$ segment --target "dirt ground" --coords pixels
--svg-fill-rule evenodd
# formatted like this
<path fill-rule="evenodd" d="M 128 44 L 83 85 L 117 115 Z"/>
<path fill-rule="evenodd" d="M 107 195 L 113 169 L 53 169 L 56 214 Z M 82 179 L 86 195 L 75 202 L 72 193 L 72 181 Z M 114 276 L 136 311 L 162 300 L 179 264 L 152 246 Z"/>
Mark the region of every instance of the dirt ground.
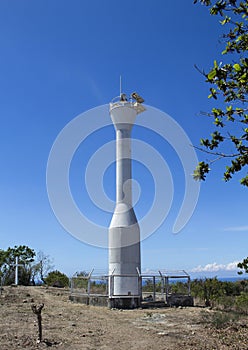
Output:
<path fill-rule="evenodd" d="M 5 287 L 0 297 L 0 350 L 31 349 L 43 349 L 48 348 L 66 350 L 83 350 L 104 349 L 123 350 L 154 349 L 159 350 L 166 349 L 171 350 L 200 349 L 233 349 L 248 349 L 248 333 L 247 318 L 241 318 L 221 329 L 214 329 L 211 323 L 206 322 L 206 315 L 212 315 L 215 311 L 198 307 L 178 308 L 167 308 L 127 310 L 110 310 L 104 307 L 96 307 L 73 303 L 68 300 L 68 291 L 55 288 L 35 287 Z M 42 312 L 43 338 L 42 343 L 37 343 L 38 335 L 38 325 L 36 315 L 32 312 L 31 305 L 45 303 Z"/>

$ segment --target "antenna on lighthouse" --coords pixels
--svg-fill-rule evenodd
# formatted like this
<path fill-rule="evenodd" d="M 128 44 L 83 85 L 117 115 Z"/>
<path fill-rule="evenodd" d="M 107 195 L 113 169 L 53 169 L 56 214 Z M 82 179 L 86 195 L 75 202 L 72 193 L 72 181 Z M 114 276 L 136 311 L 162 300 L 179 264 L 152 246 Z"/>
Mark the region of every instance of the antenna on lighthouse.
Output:
<path fill-rule="evenodd" d="M 125 102 L 127 101 L 127 97 L 125 93 L 122 92 L 122 78 L 120 74 L 120 96 L 119 94 L 120 101 Z"/>

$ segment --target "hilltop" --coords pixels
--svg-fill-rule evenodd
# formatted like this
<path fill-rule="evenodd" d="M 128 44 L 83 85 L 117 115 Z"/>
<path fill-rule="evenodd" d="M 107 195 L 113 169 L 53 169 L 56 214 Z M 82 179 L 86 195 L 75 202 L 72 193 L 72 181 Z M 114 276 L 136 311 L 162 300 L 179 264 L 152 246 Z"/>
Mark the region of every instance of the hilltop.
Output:
<path fill-rule="evenodd" d="M 248 339 L 247 317 L 243 316 L 232 323 L 227 323 L 223 321 L 227 314 L 220 315 L 213 310 L 196 307 L 125 310 L 112 310 L 102 307 L 96 307 L 73 303 L 68 300 L 69 291 L 64 289 L 40 287 L 4 287 L 0 299 L 0 338 L 1 350 L 18 349 L 44 349 L 48 347 L 63 350 L 91 350 L 95 349 L 122 350 L 154 349 L 159 350 L 166 349 L 170 350 L 185 349 L 196 350 L 211 349 L 247 349 Z M 30 306 L 34 304 L 44 303 L 44 308 L 42 312 L 43 336 L 43 343 L 37 344 L 38 329 L 36 316 L 32 311 Z M 217 320 L 219 316 L 219 329 L 213 327 L 213 320 Z"/>

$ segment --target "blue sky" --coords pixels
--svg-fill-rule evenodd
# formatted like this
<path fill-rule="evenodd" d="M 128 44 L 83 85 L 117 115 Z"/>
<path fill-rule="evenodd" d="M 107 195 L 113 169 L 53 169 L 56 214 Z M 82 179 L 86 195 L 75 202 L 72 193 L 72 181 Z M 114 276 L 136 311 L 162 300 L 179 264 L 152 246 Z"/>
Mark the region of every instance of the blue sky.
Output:
<path fill-rule="evenodd" d="M 215 17 L 211 17 L 205 7 L 193 5 L 191 0 L 165 1 L 124 1 L 36 0 L 2 0 L 0 4 L 0 89 L 1 147 L 0 248 L 22 244 L 44 252 L 53 258 L 56 268 L 70 275 L 79 270 L 107 269 L 107 250 L 80 242 L 62 228 L 54 215 L 49 202 L 46 187 L 46 167 L 51 148 L 60 131 L 74 118 L 89 109 L 109 103 L 111 99 L 119 94 L 119 76 L 122 76 L 123 90 L 128 93 L 136 90 L 144 97 L 147 104 L 169 114 L 184 130 L 194 145 L 199 145 L 199 138 L 208 136 L 212 128 L 210 119 L 200 116 L 200 111 L 209 111 L 213 105 L 207 98 L 208 90 L 203 78 L 194 67 L 194 63 L 208 71 L 214 59 L 223 60 L 217 53 L 222 51 L 220 37 L 222 28 Z M 233 263 L 247 256 L 248 236 L 248 223 L 245 214 L 247 199 L 247 190 L 238 184 L 238 175 L 232 182 L 225 184 L 222 179 L 223 163 L 216 163 L 206 182 L 201 185 L 200 195 L 194 214 L 183 230 L 176 235 L 171 232 L 184 195 L 184 179 L 182 167 L 176 154 L 166 142 L 153 133 L 136 126 L 133 132 L 134 137 L 148 143 L 166 159 L 174 181 L 174 196 L 171 209 L 165 221 L 159 229 L 142 243 L 142 265 L 144 269 L 162 268 L 171 270 L 183 269 L 204 275 L 211 273 L 215 275 L 236 274 Z M 71 191 L 79 206 L 92 221 L 100 222 L 107 227 L 111 216 L 91 205 L 83 184 L 87 162 L 97 149 L 106 143 L 114 140 L 114 129 L 110 126 L 93 134 L 79 148 L 75 154 L 71 167 Z M 137 161 L 133 168 L 134 177 L 140 184 L 142 192 L 137 208 L 137 217 L 145 215 L 152 201 L 154 188 L 151 174 Z M 114 164 L 104 173 L 104 188 L 108 196 L 114 201 Z M 108 124 L 109 115 L 103 116 Z M 98 163 L 94 167 L 97 175 Z M 203 159 L 205 155 L 197 153 Z"/>

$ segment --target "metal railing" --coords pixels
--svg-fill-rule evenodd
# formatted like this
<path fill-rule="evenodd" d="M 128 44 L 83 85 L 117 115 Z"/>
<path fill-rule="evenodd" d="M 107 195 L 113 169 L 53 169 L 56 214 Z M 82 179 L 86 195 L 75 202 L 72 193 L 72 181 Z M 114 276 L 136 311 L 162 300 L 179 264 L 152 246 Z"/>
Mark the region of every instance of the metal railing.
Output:
<path fill-rule="evenodd" d="M 98 274 L 93 275 L 94 268 L 90 273 L 86 275 L 74 274 L 72 278 L 70 280 L 70 294 L 73 295 L 86 295 L 91 296 L 89 295 L 107 296 L 108 294 L 108 284 L 109 276 L 107 275 L 96 275 Z"/>
<path fill-rule="evenodd" d="M 139 295 L 137 296 L 142 296 L 142 301 L 162 301 L 167 302 L 169 296 L 174 293 L 175 285 L 178 289 L 176 293 L 190 296 L 190 277 L 186 271 L 168 271 L 160 270 L 156 272 L 152 271 L 145 273 L 140 273 L 137 269 L 137 274 L 123 275 L 111 273 L 111 275 L 94 273 L 94 268 L 91 272 L 85 275 L 77 275 L 77 272 L 71 279 L 71 295 L 99 296 L 103 296 L 111 298 L 116 297 L 132 297 L 136 296 L 129 293 L 125 295 L 119 295 L 114 292 L 115 280 L 122 277 L 129 278 L 134 278 L 137 280 Z M 181 289 L 174 282 L 175 280 L 182 282 Z M 186 284 L 182 281 L 186 280 Z"/>

